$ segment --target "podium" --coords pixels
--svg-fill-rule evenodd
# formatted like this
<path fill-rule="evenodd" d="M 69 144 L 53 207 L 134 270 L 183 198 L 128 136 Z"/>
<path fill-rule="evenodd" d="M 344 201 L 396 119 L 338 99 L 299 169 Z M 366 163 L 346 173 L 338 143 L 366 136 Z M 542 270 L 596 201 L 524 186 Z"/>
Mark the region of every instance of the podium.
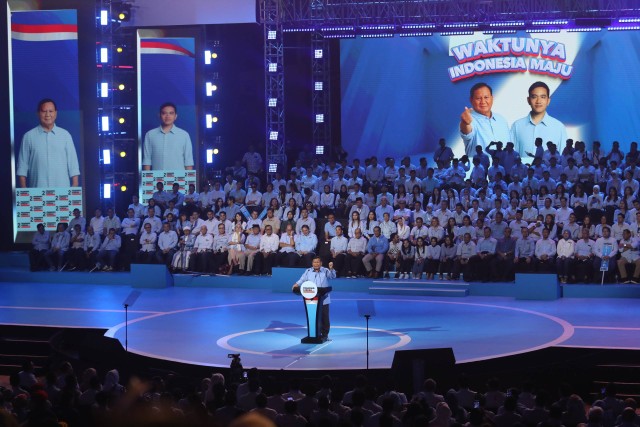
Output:
<path fill-rule="evenodd" d="M 331 291 L 332 287 L 322 288 L 318 288 L 314 282 L 310 281 L 305 281 L 298 287 L 294 287 L 293 292 L 302 296 L 305 309 L 307 325 L 307 336 L 301 339 L 301 343 L 306 344 L 321 344 L 327 340 L 320 335 L 321 320 L 322 314 L 322 297 L 327 293 Z"/>

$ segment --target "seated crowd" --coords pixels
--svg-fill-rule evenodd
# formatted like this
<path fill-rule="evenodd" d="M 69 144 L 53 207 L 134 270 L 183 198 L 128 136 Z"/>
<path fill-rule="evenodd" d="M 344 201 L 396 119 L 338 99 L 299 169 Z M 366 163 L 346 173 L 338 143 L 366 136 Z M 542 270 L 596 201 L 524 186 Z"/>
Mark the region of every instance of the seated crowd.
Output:
<path fill-rule="evenodd" d="M 67 361 L 39 377 L 35 376 L 32 362 L 25 362 L 21 371 L 12 374 L 6 388 L 0 385 L 0 426 L 137 426 L 298 427 L 424 427 L 485 426 L 508 427 L 516 426 L 541 427 L 637 427 L 640 423 L 634 398 L 620 399 L 615 384 L 606 385 L 600 397 L 589 405 L 566 383 L 553 385 L 557 390 L 544 391 L 527 382 L 520 388 L 503 388 L 497 378 L 490 378 L 480 391 L 473 390 L 466 375 L 460 375 L 455 388 L 442 390 L 432 378 L 425 379 L 421 389 L 409 396 L 396 386 L 395 379 L 370 381 L 360 374 L 351 385 L 327 375 L 317 379 L 291 379 L 289 383 L 266 376 L 256 369 L 247 370 L 247 381 L 240 381 L 215 373 L 196 382 L 179 378 L 175 375 L 156 376 L 148 380 L 132 379 L 125 387 L 116 368 L 101 375 L 95 368 L 88 368 L 78 375 Z"/>
<path fill-rule="evenodd" d="M 42 227 L 33 239 L 32 269 L 127 269 L 131 262 L 164 263 L 175 271 L 232 274 L 270 274 L 273 266 L 308 267 L 316 254 L 326 263 L 333 261 L 339 277 L 384 277 L 442 279 L 473 281 L 513 281 L 516 272 L 557 274 L 561 282 L 640 282 L 640 251 L 639 152 L 634 141 L 625 155 L 614 140 L 611 151 L 605 154 L 596 140 L 589 152 L 584 142 L 568 140 L 562 152 L 550 141 L 544 151 L 542 139 L 537 140 L 531 163 L 525 165 L 512 144 L 492 143 L 484 150 L 478 146 L 472 160 L 465 155 L 458 159 L 442 138 L 431 168 L 423 157 L 415 167 L 407 156 L 397 166 L 394 158 L 385 158 L 385 167 L 373 156 L 361 165 L 359 160 L 322 163 L 316 158 L 296 161 L 286 180 L 280 173 L 264 185 L 238 161 L 222 182 L 205 183 L 198 194 L 193 185 L 183 194 L 176 183 L 168 193 L 161 182 L 146 206 L 134 198 L 123 221 L 110 208 L 104 218 L 99 208 L 88 224 L 77 209 L 67 228 L 63 223 L 52 237 Z"/>

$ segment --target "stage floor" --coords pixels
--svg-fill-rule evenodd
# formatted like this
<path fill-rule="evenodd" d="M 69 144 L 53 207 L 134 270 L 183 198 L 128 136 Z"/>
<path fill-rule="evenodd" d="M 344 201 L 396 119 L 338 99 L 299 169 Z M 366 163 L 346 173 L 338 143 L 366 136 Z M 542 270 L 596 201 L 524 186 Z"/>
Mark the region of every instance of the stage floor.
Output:
<path fill-rule="evenodd" d="M 634 299 L 560 299 L 552 301 L 524 301 L 506 297 L 475 297 L 457 298 L 380 295 L 364 293 L 332 292 L 330 342 L 318 345 L 302 345 L 299 339 L 305 335 L 304 307 L 299 297 L 260 289 L 173 288 L 144 289 L 129 310 L 128 347 L 130 352 L 155 358 L 205 366 L 229 367 L 228 353 L 241 353 L 243 366 L 272 370 L 359 369 L 366 367 L 366 324 L 361 311 L 376 310 L 369 323 L 370 368 L 390 368 L 395 350 L 453 347 L 457 364 L 515 354 L 553 346 L 623 349 L 640 349 L 640 307 Z M 134 289 L 123 285 L 72 285 L 41 283 L 8 283 L 0 283 L 0 324 L 108 329 L 106 335 L 120 340 L 125 345 L 125 312 L 122 305 Z"/>

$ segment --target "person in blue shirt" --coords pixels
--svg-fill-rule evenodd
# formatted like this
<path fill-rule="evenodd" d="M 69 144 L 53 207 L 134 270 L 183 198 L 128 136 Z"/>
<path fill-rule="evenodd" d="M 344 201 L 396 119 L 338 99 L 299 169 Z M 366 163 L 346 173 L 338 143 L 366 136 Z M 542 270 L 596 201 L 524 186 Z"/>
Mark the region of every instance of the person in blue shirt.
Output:
<path fill-rule="evenodd" d="M 374 278 L 379 277 L 381 272 L 385 255 L 389 248 L 389 242 L 387 238 L 381 234 L 381 228 L 378 226 L 374 226 L 374 235 L 369 238 L 366 249 L 367 253 L 363 258 L 362 261 L 369 277 Z M 376 263 L 375 270 L 371 265 L 374 258 Z"/>
<path fill-rule="evenodd" d="M 177 127 L 174 123 L 178 117 L 176 104 L 171 103 L 165 103 L 160 108 L 159 116 L 162 124 L 157 128 L 151 130 L 146 133 L 143 144 L 143 159 L 142 164 L 143 170 L 192 170 L 194 166 L 192 142 L 188 133 L 184 130 Z"/>
<path fill-rule="evenodd" d="M 56 103 L 51 99 L 44 99 L 39 102 L 37 110 L 40 123 L 37 127 L 27 132 L 23 137 L 18 157 L 17 168 L 18 184 L 19 188 L 34 187 L 79 187 L 79 178 L 80 172 L 77 154 L 70 133 L 56 125 L 57 113 Z"/>
<path fill-rule="evenodd" d="M 328 291 L 321 297 L 322 305 L 321 321 L 320 332 L 321 336 L 324 341 L 329 341 L 330 324 L 329 311 L 330 297 L 329 293 L 332 289 L 327 280 L 336 278 L 336 272 L 333 267 L 333 262 L 328 262 L 328 268 L 322 267 L 322 262 L 320 257 L 314 257 L 312 261 L 312 267 L 305 270 L 305 271 L 297 282 L 294 283 L 293 290 L 299 289 L 300 285 L 307 281 L 311 281 L 315 283 L 319 289 L 324 287 Z"/>
<path fill-rule="evenodd" d="M 29 253 L 31 271 L 38 271 L 44 268 L 45 262 L 45 255 L 50 248 L 51 240 L 49 232 L 45 230 L 45 225 L 41 223 L 37 225 L 37 230 L 32 239 L 32 249 Z"/>
<path fill-rule="evenodd" d="M 500 141 L 506 143 L 510 137 L 508 123 L 504 117 L 495 113 L 492 111 L 493 101 L 492 88 L 483 81 L 474 85 L 470 91 L 470 100 L 472 108 L 465 107 L 465 111 L 461 114 L 460 129 L 460 134 L 465 145 L 465 152 L 468 157 L 472 157 L 478 145 L 485 149 L 492 142 Z"/>
<path fill-rule="evenodd" d="M 529 87 L 527 101 L 531 108 L 531 112 L 524 117 L 514 122 L 510 131 L 510 138 L 522 158 L 537 150 L 535 144 L 536 138 L 541 138 L 543 143 L 552 142 L 559 148 L 567 139 L 567 133 L 564 124 L 547 113 L 547 108 L 551 101 L 550 90 L 547 84 L 539 81 L 534 83 Z"/>

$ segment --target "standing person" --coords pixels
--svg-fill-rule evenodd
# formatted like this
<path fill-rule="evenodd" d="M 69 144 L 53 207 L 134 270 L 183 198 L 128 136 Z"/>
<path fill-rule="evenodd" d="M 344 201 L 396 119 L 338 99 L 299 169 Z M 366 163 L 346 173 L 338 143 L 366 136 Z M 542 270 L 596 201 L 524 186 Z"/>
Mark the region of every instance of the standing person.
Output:
<path fill-rule="evenodd" d="M 143 160 L 142 162 L 143 170 L 192 170 L 194 166 L 192 142 L 188 133 L 174 124 L 178 117 L 177 112 L 177 108 L 175 104 L 169 102 L 164 104 L 160 108 L 159 113 L 161 124 L 158 128 L 153 129 L 147 132 L 144 139 L 143 148 Z"/>
<path fill-rule="evenodd" d="M 527 153 L 535 151 L 534 142 L 537 138 L 541 138 L 545 142 L 552 141 L 557 147 L 561 147 L 563 142 L 567 140 L 567 133 L 564 124 L 547 113 L 547 108 L 551 101 L 550 90 L 547 84 L 539 81 L 534 83 L 529 87 L 528 92 L 527 102 L 531 108 L 530 114 L 514 122 L 510 131 L 510 139 L 514 144 L 521 157 L 527 156 Z"/>
<path fill-rule="evenodd" d="M 488 84 L 481 82 L 474 85 L 470 91 L 470 100 L 472 108 L 465 107 L 465 111 L 461 114 L 460 129 L 460 134 L 464 142 L 466 155 L 470 157 L 474 155 L 475 147 L 479 145 L 486 149 L 490 143 L 499 141 L 506 142 L 510 140 L 509 130 L 509 126 L 505 118 L 497 114 L 492 111 L 493 100 L 492 89 Z"/>
<path fill-rule="evenodd" d="M 79 187 L 79 178 L 80 172 L 77 154 L 72 138 L 69 132 L 59 127 L 55 123 L 57 116 L 57 105 L 52 99 L 43 99 L 38 104 L 37 109 L 40 125 L 27 132 L 23 137 L 18 157 L 17 168 L 18 184 L 19 188 L 34 187 Z"/>
<path fill-rule="evenodd" d="M 329 268 L 322 267 L 322 262 L 320 257 L 315 257 L 312 261 L 312 267 L 307 269 L 302 275 L 298 281 L 293 284 L 293 289 L 299 288 L 301 284 L 307 281 L 311 281 L 315 283 L 319 289 L 323 288 L 326 289 L 326 293 L 321 296 L 322 308 L 320 333 L 323 341 L 329 341 L 330 324 L 329 311 L 330 297 L 329 293 L 332 289 L 328 282 L 328 279 L 336 279 L 336 273 L 333 267 L 333 262 L 329 262 L 328 266 Z"/>

